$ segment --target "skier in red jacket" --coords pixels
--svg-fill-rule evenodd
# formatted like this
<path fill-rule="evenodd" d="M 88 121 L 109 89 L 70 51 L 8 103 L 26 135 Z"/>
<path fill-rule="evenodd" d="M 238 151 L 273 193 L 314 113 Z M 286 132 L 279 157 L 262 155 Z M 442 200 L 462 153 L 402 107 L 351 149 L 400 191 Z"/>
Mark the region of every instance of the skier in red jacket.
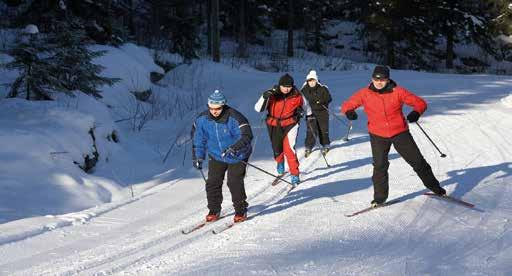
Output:
<path fill-rule="evenodd" d="M 387 201 L 389 187 L 388 182 L 388 169 L 389 165 L 388 156 L 391 145 L 393 145 L 397 151 L 414 170 L 427 188 L 439 195 L 445 195 L 446 191 L 440 186 L 439 182 L 435 177 L 430 166 L 422 155 L 409 131 L 407 123 L 402 112 L 403 103 L 414 108 L 407 116 L 409 123 L 416 122 L 427 108 L 426 102 L 406 89 L 398 85 L 391 79 L 388 67 L 377 65 L 374 69 L 370 85 L 359 90 L 343 103 L 341 110 L 349 120 L 356 120 L 358 116 L 355 111 L 358 107 L 363 106 L 368 118 L 368 129 L 370 136 L 373 160 L 373 174 L 372 179 L 374 190 L 374 198 L 371 203 L 374 207 Z"/>
<path fill-rule="evenodd" d="M 284 175 L 284 166 L 285 156 L 291 175 L 291 184 L 298 185 L 300 181 L 299 174 L 299 164 L 295 149 L 296 140 L 298 132 L 300 118 L 304 112 L 306 116 L 312 115 L 311 109 L 308 102 L 294 85 L 294 80 L 290 75 L 286 74 L 280 78 L 278 85 L 264 92 L 255 105 L 255 110 L 258 112 L 268 111 L 266 122 L 274 153 L 274 157 L 277 163 L 277 171 L 279 175 Z"/>

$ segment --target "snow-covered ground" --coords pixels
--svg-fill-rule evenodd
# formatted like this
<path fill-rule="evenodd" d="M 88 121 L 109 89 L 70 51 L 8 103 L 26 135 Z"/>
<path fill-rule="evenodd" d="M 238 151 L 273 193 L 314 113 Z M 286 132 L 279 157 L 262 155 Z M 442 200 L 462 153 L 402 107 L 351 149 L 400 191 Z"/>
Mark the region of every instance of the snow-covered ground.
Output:
<path fill-rule="evenodd" d="M 252 168 L 248 169 L 246 184 L 250 213 L 259 212 L 253 218 L 218 235 L 211 234 L 212 227 L 233 219 L 230 197 L 226 186 L 223 208 L 229 215 L 219 222 L 187 235 L 180 234 L 181 229 L 203 219 L 207 212 L 203 179 L 190 165 L 190 144 L 185 144 L 194 114 L 174 114 L 170 119 L 150 121 L 140 132 L 131 132 L 129 124 L 112 122 L 123 117 L 122 113 L 104 112 L 105 117 L 85 116 L 85 108 L 76 112 L 76 117 L 59 116 L 59 112 L 75 113 L 70 107 L 32 107 L 20 100 L 1 100 L 0 137 L 2 142 L 0 176 L 0 219 L 7 222 L 0 225 L 0 275 L 98 275 L 111 274 L 138 275 L 347 275 L 375 274 L 394 275 L 510 275 L 512 271 L 512 142 L 512 78 L 506 76 L 433 74 L 394 70 L 391 75 L 397 82 L 425 98 L 430 106 L 420 123 L 447 157 L 443 159 L 415 124 L 411 126 L 411 132 L 437 177 L 450 194 L 476 204 L 475 210 L 421 195 L 426 191 L 410 167 L 393 150 L 390 155 L 390 199 L 401 198 L 400 203 L 351 218 L 344 215 L 368 206 L 372 198 L 371 171 L 371 155 L 364 114 L 361 109 L 348 143 L 342 140 L 347 127 L 331 116 L 332 149 L 326 158 L 332 167 L 328 168 L 317 150 L 307 160 L 303 156 L 304 126 L 300 131 L 298 146 L 303 183 L 287 195 L 284 184 L 272 187 L 268 176 Z M 171 71 L 162 81 L 163 89 L 179 93 L 198 91 L 197 107 L 205 107 L 201 102 L 216 87 L 227 95 L 229 103 L 247 116 L 252 124 L 255 150 L 250 162 L 274 173 L 275 165 L 261 114 L 254 112 L 253 107 L 261 92 L 277 81 L 279 74 L 251 70 L 235 71 L 229 66 L 200 62 Z M 93 121 L 111 122 L 106 129 L 120 131 L 120 143 L 112 143 L 104 138 L 100 148 L 110 156 L 108 163 L 102 156 L 94 175 L 85 174 L 70 163 L 71 157 L 51 157 L 49 152 L 63 151 L 70 143 L 71 155 L 87 153 L 91 144 L 73 136 L 86 132 Z M 339 72 L 319 72 L 320 80 L 329 86 L 334 99 L 330 109 L 336 114 L 343 100 L 369 81 L 370 70 Z M 118 87 L 106 92 L 106 104 L 115 104 L 114 98 L 122 89 Z M 174 141 L 178 142 L 165 163 L 161 161 Z M 306 72 L 291 72 L 301 85 Z M 64 124 L 55 135 L 51 133 L 57 124 Z M 49 197 L 40 209 L 39 198 Z M 61 202 L 62 206 L 51 205 L 53 201 Z M 129 186 L 136 188 L 133 198 Z M 59 187 L 58 191 L 51 190 L 52 184 Z M 151 67 L 141 60 L 142 68 Z M 21 105 L 26 112 L 17 112 Z"/>

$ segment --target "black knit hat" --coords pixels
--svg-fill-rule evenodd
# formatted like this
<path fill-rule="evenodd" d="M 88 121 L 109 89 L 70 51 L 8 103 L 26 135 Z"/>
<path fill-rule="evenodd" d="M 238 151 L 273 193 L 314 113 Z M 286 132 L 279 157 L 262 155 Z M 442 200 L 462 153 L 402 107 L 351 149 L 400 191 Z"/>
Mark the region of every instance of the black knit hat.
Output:
<path fill-rule="evenodd" d="M 372 78 L 377 79 L 389 79 L 390 75 L 389 67 L 381 65 L 377 65 L 374 69 L 373 73 L 372 74 Z"/>
<path fill-rule="evenodd" d="M 291 87 L 294 85 L 294 81 L 292 77 L 288 74 L 284 74 L 279 80 L 279 84 L 280 86 Z"/>

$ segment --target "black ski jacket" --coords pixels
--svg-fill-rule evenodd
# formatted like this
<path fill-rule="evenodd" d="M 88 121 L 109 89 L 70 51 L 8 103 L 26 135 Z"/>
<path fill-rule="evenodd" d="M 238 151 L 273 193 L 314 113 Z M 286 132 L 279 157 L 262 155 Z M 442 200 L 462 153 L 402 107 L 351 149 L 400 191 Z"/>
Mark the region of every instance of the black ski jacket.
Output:
<path fill-rule="evenodd" d="M 306 83 L 303 87 L 301 91 L 304 96 L 308 101 L 313 111 L 326 111 L 325 109 L 332 100 L 330 93 L 327 87 L 319 82 L 315 87 L 311 87 Z"/>

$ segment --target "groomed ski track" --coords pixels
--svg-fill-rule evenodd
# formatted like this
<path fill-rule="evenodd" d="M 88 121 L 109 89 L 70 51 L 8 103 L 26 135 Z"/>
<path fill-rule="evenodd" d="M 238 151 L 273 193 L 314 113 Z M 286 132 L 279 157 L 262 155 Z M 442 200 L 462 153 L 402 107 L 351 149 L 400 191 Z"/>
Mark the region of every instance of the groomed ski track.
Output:
<path fill-rule="evenodd" d="M 371 154 L 364 116 L 354 123 L 354 130 L 348 142 L 342 141 L 347 129 L 331 117 L 332 150 L 326 156 L 332 168 L 327 168 L 318 150 L 305 160 L 303 156 L 304 125 L 297 141 L 302 173 L 300 186 L 286 196 L 284 182 L 272 187 L 270 177 L 249 167 L 246 182 L 248 201 L 253 211 L 263 211 L 257 216 L 218 235 L 211 234 L 212 224 L 188 235 L 181 234 L 181 229 L 202 219 L 206 215 L 204 185 L 200 175 L 195 179 L 184 179 L 157 187 L 153 194 L 94 218 L 84 224 L 56 229 L 34 237 L 0 246 L 0 275 L 291 275 L 420 275 L 459 275 L 470 274 L 505 275 L 512 272 L 512 233 L 511 229 L 512 197 L 512 109 L 503 107 L 499 101 L 512 90 L 512 79 L 494 76 L 463 76 L 401 72 L 394 75 L 397 82 L 427 99 L 430 108 L 420 122 L 447 157 L 443 159 L 415 125 L 409 127 L 419 147 L 448 193 L 473 203 L 482 211 L 473 210 L 424 196 L 425 189 L 413 171 L 392 148 L 390 155 L 390 199 L 399 198 L 402 202 L 351 218 L 344 215 L 368 206 L 372 196 L 371 175 Z M 338 106 L 346 97 L 367 80 L 368 72 L 351 72 L 342 78 L 340 73 L 323 73 L 323 81 L 329 85 L 334 98 L 331 110 L 338 112 Z M 257 146 L 260 151 L 251 163 L 275 172 L 265 128 L 257 125 L 256 115 L 252 118 L 254 134 L 261 132 Z M 224 185 L 224 211 L 232 213 L 229 193 Z M 438 88 L 425 88 L 425 83 L 437 83 Z M 231 220 L 233 216 L 229 215 L 218 223 Z"/>

